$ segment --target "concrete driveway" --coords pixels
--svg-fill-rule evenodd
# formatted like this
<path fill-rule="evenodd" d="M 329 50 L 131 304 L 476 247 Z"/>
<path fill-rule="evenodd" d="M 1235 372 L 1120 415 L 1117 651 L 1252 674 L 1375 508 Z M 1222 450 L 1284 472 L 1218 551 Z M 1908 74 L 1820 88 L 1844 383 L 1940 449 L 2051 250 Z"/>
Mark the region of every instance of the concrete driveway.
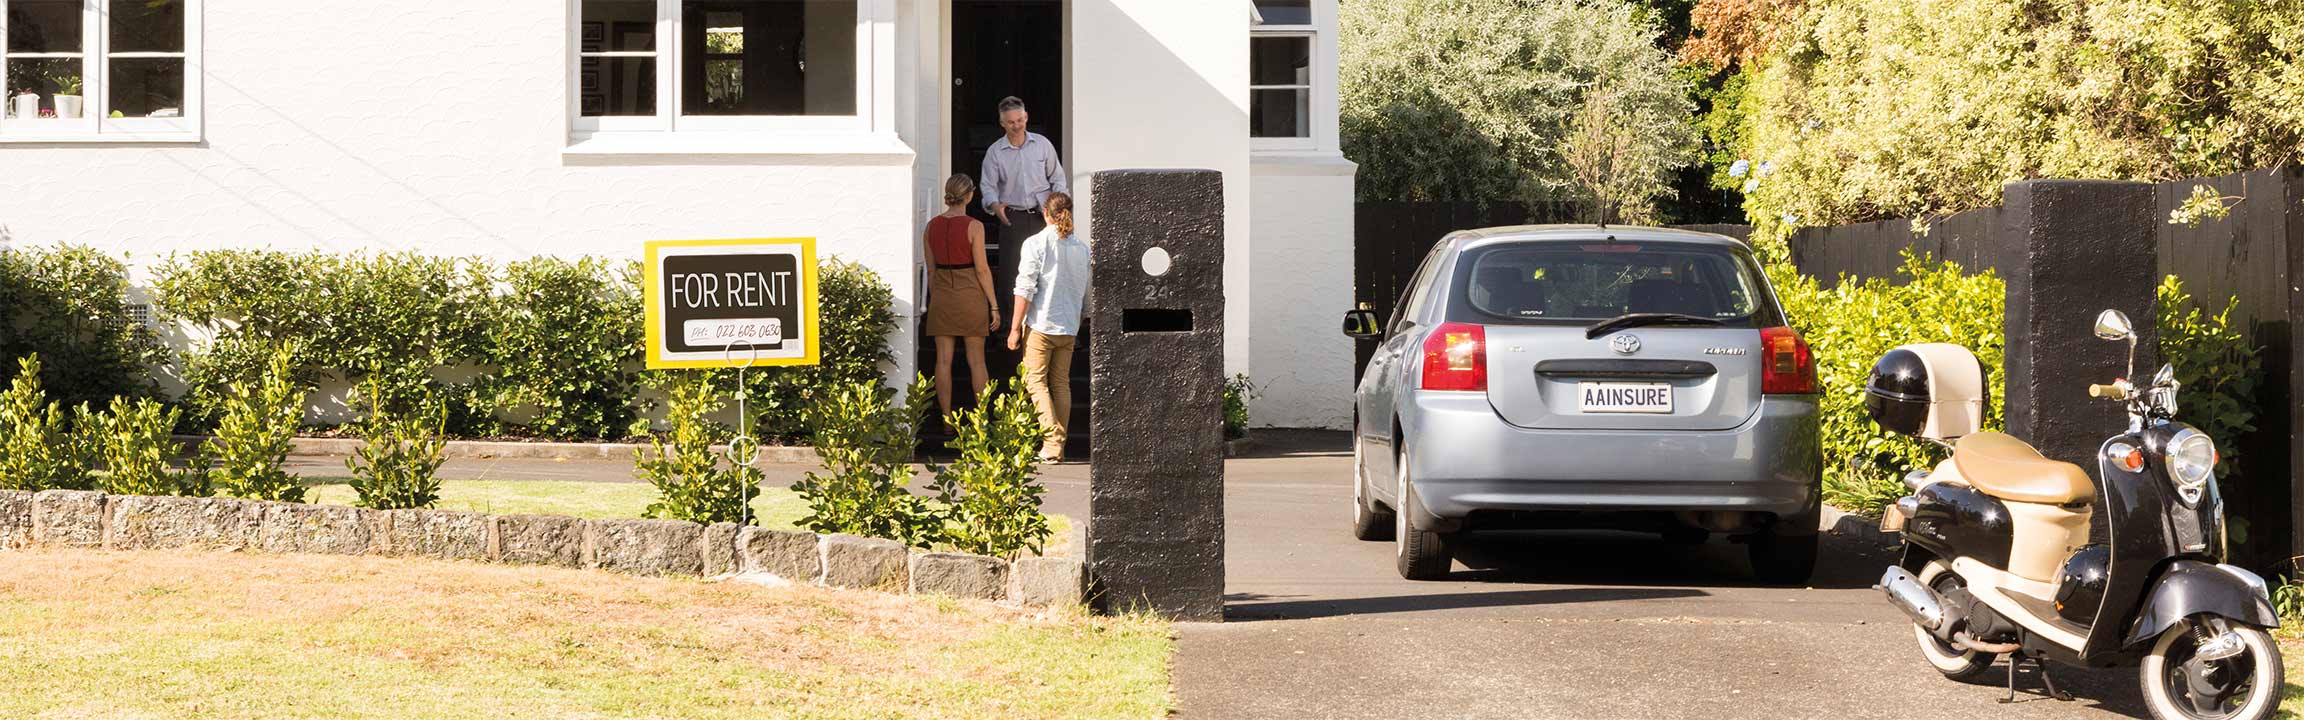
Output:
<path fill-rule="evenodd" d="M 2002 706 L 2005 673 L 1997 668 L 1982 684 L 1954 683 L 1936 674 L 1918 658 L 1907 622 L 1868 587 L 1893 553 L 1846 538 L 1828 537 L 1812 588 L 1778 588 L 1753 585 L 1740 547 L 1719 540 L 1697 547 L 1666 545 L 1654 537 L 1628 534 L 1537 535 L 1491 538 L 1468 544 L 1453 576 L 1442 582 L 1405 582 L 1394 572 L 1392 544 L 1355 541 L 1349 534 L 1350 456 L 1342 433 L 1266 433 L 1266 450 L 1227 463 L 1228 622 L 1181 624 L 1175 680 L 1182 718 L 1871 718 L 1968 717 L 2011 718 L 2144 717 L 2133 670 L 2054 670 L 2060 686 L 2078 696 L 2073 703 L 2043 699 L 2031 665 L 2019 673 L 2020 703 Z M 629 462 L 453 459 L 442 470 L 444 477 L 632 482 Z M 1087 518 L 1088 464 L 1074 463 L 1044 468 L 1048 511 Z M 341 458 L 296 458 L 295 470 L 311 475 L 342 475 Z M 784 464 L 767 468 L 771 483 L 789 484 L 809 468 Z"/>
<path fill-rule="evenodd" d="M 2039 718 L 2144 716 L 2133 670 L 2053 669 L 2058 686 L 2078 696 L 2074 703 L 2041 699 L 2039 679 L 2028 663 L 2019 675 L 2020 703 L 2003 706 L 2005 671 L 1996 668 L 1985 685 L 1945 680 L 1919 659 L 1907 622 L 1869 587 L 1893 553 L 1846 538 L 1828 537 L 1812 588 L 1757 587 L 1749 577 L 1742 547 L 1717 540 L 1701 546 L 1674 546 L 1637 534 L 1525 535 L 1471 543 L 1447 582 L 1409 582 L 1396 576 L 1391 543 L 1356 542 L 1349 534 L 1350 456 L 1342 434 L 1289 434 L 1276 436 L 1273 451 L 1227 464 L 1228 622 L 1183 625 L 1175 678 L 1183 718 L 1871 718 L 1958 717 Z"/>

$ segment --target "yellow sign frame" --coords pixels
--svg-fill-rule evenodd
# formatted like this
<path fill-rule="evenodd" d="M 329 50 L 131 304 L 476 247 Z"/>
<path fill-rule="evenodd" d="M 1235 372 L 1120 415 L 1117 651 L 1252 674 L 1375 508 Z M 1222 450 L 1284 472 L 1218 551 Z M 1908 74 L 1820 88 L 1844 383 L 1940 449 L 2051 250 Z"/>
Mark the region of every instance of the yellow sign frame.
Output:
<path fill-rule="evenodd" d="M 644 354 L 647 369 L 685 369 L 815 365 L 820 363 L 822 333 L 815 238 L 742 238 L 738 239 L 674 240 L 645 241 L 644 267 L 641 279 L 644 309 Z M 800 357 L 773 358 L 664 359 L 662 276 L 661 258 L 663 249 L 705 247 L 740 249 L 767 245 L 800 246 L 800 292 L 803 352 Z"/>

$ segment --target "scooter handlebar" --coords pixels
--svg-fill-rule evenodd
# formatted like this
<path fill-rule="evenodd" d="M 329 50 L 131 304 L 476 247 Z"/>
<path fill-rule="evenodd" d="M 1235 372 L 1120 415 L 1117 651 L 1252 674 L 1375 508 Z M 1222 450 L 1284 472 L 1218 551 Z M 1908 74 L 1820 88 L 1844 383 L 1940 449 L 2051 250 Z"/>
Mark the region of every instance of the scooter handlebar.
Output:
<path fill-rule="evenodd" d="M 2094 398 L 2121 400 L 2127 399 L 2128 393 L 2116 384 L 2091 384 L 2088 389 L 2088 394 Z"/>

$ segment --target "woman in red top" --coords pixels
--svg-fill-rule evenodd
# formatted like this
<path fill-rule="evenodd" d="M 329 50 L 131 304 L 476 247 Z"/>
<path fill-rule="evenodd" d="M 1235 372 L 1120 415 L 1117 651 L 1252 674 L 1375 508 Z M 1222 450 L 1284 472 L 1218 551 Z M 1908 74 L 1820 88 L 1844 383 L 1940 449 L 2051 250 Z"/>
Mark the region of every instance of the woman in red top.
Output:
<path fill-rule="evenodd" d="M 952 355 L 955 337 L 964 341 L 974 392 L 980 398 L 988 382 L 984 353 L 984 337 L 1000 329 L 1000 319 L 995 311 L 994 286 L 985 255 L 985 232 L 982 224 L 967 215 L 966 209 L 975 195 L 975 185 L 967 175 L 953 175 L 943 185 L 944 212 L 931 219 L 924 233 L 925 257 L 935 266 L 930 278 L 930 299 L 924 333 L 932 337 L 936 348 L 934 379 L 940 411 L 948 417 L 952 408 Z"/>

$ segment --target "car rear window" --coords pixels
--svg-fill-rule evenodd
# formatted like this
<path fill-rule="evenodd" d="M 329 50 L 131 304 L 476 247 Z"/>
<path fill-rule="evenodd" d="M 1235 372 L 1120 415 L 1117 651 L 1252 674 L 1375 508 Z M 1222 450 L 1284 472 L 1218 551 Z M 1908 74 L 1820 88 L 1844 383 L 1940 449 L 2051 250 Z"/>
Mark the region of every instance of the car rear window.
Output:
<path fill-rule="evenodd" d="M 1459 263 L 1450 318 L 1479 323 L 1592 323 L 1634 313 L 1672 313 L 1714 319 L 1731 326 L 1746 326 L 1771 319 L 1774 311 L 1755 266 L 1747 255 L 1727 247 L 1706 244 L 1612 240 L 1536 241 L 1478 247 Z"/>

